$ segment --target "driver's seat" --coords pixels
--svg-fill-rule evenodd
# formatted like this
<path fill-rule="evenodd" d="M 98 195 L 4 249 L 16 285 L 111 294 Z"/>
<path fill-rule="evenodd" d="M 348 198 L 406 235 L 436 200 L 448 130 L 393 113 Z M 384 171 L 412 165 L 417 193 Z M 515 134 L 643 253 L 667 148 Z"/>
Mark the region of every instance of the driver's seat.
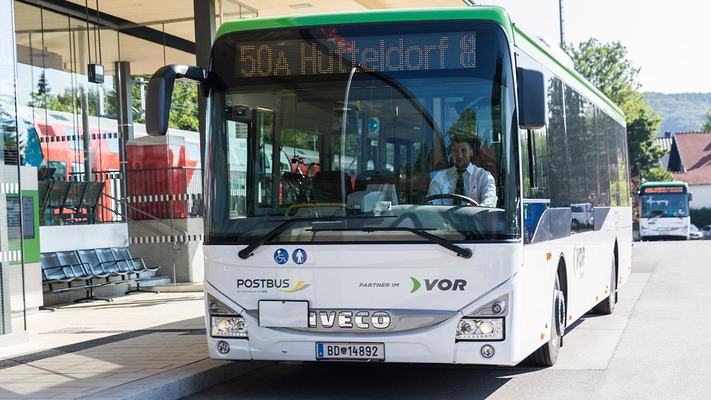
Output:
<path fill-rule="evenodd" d="M 322 171 L 316 173 L 313 180 L 313 191 L 316 203 L 346 203 L 347 196 L 353 192 L 351 177 L 348 173 L 341 171 Z"/>

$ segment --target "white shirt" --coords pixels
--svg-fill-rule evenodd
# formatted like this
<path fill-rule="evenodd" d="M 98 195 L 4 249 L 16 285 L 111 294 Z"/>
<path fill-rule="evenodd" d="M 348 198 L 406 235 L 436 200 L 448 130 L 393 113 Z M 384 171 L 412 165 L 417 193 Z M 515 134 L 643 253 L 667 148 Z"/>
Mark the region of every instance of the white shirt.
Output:
<path fill-rule="evenodd" d="M 486 169 L 478 167 L 470 163 L 467 168 L 462 174 L 464 181 L 464 196 L 471 198 L 476 201 L 483 207 L 496 207 L 497 200 L 495 180 L 491 174 Z M 434 175 L 430 184 L 427 196 L 438 194 L 454 194 L 456 190 L 456 184 L 460 174 L 454 166 L 449 168 L 437 171 Z M 453 205 L 453 199 L 437 199 L 432 201 L 433 204 L 438 204 Z"/>

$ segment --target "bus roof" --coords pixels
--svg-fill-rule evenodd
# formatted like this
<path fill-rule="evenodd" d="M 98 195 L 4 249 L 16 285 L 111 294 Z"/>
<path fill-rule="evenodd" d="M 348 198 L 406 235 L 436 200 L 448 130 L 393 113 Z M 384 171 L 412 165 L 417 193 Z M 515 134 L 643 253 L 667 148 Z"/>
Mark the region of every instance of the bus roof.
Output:
<path fill-rule="evenodd" d="M 666 181 L 662 182 L 645 182 L 640 185 L 640 188 L 645 187 L 670 187 L 681 186 L 688 187 L 688 183 L 681 181 Z"/>
<path fill-rule="evenodd" d="M 625 124 L 625 117 L 621 109 L 581 75 L 547 45 L 534 36 L 530 35 L 514 24 L 506 10 L 498 6 L 477 6 L 473 7 L 458 7 L 403 9 L 371 10 L 308 15 L 273 17 L 263 17 L 235 20 L 226 22 L 218 29 L 215 39 L 232 32 L 291 28 L 337 24 L 391 22 L 416 21 L 477 20 L 487 20 L 499 24 L 514 44 L 520 39 L 530 43 L 539 51 L 541 55 L 548 58 L 558 65 L 573 78 L 590 90 L 593 94 L 610 107 L 609 112 L 621 123 Z"/>
<path fill-rule="evenodd" d="M 396 9 L 359 11 L 321 14 L 275 17 L 263 17 L 244 19 L 226 22 L 218 29 L 215 39 L 230 32 L 314 26 L 336 24 L 417 21 L 459 20 L 489 20 L 497 23 L 503 27 L 509 37 L 513 37 L 513 26 L 507 13 L 503 8 L 496 6 L 478 6 L 474 7 L 422 8 L 414 9 Z"/>

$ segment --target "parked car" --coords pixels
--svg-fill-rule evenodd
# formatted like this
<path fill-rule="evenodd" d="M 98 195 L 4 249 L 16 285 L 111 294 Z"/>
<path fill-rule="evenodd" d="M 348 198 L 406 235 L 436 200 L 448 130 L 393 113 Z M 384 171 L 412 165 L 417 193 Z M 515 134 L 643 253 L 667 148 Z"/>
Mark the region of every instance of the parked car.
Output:
<path fill-rule="evenodd" d="M 690 228 L 689 239 L 694 240 L 698 240 L 703 239 L 703 231 L 700 230 L 696 225 L 692 224 L 691 223 Z"/>
<path fill-rule="evenodd" d="M 571 211 L 572 229 L 592 229 L 594 222 L 594 213 L 592 204 L 588 203 L 576 203 L 571 205 Z"/>
<path fill-rule="evenodd" d="M 701 230 L 703 234 L 703 239 L 706 240 L 711 240 L 711 225 L 707 225 L 703 227 L 702 226 Z"/>

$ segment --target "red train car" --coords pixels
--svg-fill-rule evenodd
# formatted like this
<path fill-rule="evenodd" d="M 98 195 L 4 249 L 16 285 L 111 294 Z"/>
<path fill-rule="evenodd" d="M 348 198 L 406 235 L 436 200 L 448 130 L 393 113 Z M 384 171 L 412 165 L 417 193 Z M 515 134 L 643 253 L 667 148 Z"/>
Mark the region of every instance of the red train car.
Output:
<path fill-rule="evenodd" d="M 101 203 L 96 212 L 96 219 L 100 221 L 119 220 L 117 199 L 129 199 L 129 218 L 142 219 L 152 218 L 145 213 L 157 218 L 184 218 L 187 214 L 187 201 L 173 201 L 173 210 L 170 200 L 155 200 L 159 198 L 176 200 L 186 198 L 188 184 L 199 189 L 200 185 L 192 181 L 195 169 L 200 166 L 199 133 L 173 129 L 159 144 L 146 135 L 144 124 L 134 124 L 134 140 L 128 142 L 126 147 L 127 167 L 126 175 L 128 193 L 121 193 L 120 174 L 119 136 L 116 119 L 89 117 L 89 144 L 92 176 L 91 180 L 105 182 Z M 81 116 L 65 112 L 26 108 L 21 111 L 24 117 L 33 123 L 38 133 L 44 161 L 53 174 L 51 180 L 85 180 L 85 144 Z"/>
<path fill-rule="evenodd" d="M 153 137 L 147 136 L 129 141 L 126 146 L 127 166 L 128 200 L 132 206 L 128 212 L 131 219 L 148 219 L 152 216 L 160 219 L 179 218 L 187 218 L 189 214 L 189 188 L 199 161 L 191 158 L 189 148 L 183 136 L 169 136 Z"/>

